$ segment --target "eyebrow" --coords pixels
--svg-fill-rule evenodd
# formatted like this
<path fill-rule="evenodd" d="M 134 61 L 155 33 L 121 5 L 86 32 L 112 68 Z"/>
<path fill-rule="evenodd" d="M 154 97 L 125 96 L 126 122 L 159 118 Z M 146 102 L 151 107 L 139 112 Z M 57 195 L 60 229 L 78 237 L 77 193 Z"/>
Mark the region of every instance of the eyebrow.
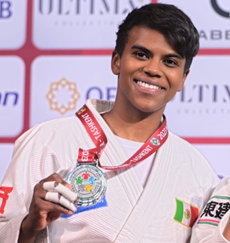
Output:
<path fill-rule="evenodd" d="M 130 48 L 133 49 L 138 49 L 144 52 L 146 52 L 152 54 L 152 52 L 148 49 L 140 45 L 134 45 Z M 179 58 L 179 59 L 183 59 L 184 58 L 180 55 L 175 53 L 170 53 L 172 54 L 168 54 L 164 56 L 168 58 L 172 57 Z"/>
<path fill-rule="evenodd" d="M 138 49 L 148 53 L 150 53 L 152 52 L 148 49 L 140 45 L 134 45 L 130 48 L 133 49 Z"/>
<path fill-rule="evenodd" d="M 183 57 L 181 55 L 177 54 L 168 54 L 164 56 L 167 57 L 173 57 L 181 59 L 183 59 Z"/>

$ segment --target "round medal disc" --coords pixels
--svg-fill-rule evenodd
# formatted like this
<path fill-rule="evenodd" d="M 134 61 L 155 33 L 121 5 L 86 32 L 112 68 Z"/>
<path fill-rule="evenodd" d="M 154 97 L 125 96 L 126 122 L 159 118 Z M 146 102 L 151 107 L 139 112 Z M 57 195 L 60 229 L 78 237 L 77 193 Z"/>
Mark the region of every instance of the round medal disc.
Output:
<path fill-rule="evenodd" d="M 79 164 L 73 171 L 69 173 L 66 179 L 66 181 L 73 187 L 72 191 L 76 192 L 78 196 L 78 200 L 76 204 L 78 206 L 85 206 L 85 207 L 93 205 L 101 201 L 106 191 L 107 186 L 106 179 L 104 174 L 98 167 L 94 165 L 84 164 Z"/>

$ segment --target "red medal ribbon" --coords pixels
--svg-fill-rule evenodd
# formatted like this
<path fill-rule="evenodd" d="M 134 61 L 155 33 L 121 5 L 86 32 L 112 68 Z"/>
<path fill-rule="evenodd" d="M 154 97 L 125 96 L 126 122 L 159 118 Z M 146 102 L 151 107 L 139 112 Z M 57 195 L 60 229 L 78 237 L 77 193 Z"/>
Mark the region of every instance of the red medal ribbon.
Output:
<path fill-rule="evenodd" d="M 94 163 L 95 159 L 99 159 L 107 143 L 107 139 L 101 127 L 88 107 L 85 105 L 75 114 L 80 120 L 84 126 L 93 141 L 96 146 L 96 148 L 85 150 L 80 148 L 78 156 L 78 163 Z M 118 166 L 102 166 L 98 161 L 98 166 L 104 169 L 109 170 L 115 170 L 132 166 L 139 163 L 157 151 L 164 143 L 168 137 L 168 132 L 166 119 L 164 115 L 164 120 L 160 127 L 156 130 L 138 151 L 130 158 L 122 164 Z"/>

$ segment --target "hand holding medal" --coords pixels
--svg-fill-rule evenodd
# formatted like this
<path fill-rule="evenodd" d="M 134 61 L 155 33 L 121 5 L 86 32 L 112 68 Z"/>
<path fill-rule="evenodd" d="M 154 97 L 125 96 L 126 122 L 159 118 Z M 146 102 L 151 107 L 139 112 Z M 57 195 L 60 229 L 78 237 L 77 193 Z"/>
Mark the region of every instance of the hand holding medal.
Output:
<path fill-rule="evenodd" d="M 78 201 L 77 194 L 71 191 L 72 189 L 71 185 L 64 181 L 60 175 L 55 173 L 41 181 L 35 186 L 31 204 L 29 209 L 29 213 L 23 221 L 21 226 L 21 230 L 20 234 L 26 237 L 33 238 L 37 235 L 39 231 L 43 229 L 49 224 L 57 219 L 63 214 L 72 215 L 77 209 L 74 204 Z"/>

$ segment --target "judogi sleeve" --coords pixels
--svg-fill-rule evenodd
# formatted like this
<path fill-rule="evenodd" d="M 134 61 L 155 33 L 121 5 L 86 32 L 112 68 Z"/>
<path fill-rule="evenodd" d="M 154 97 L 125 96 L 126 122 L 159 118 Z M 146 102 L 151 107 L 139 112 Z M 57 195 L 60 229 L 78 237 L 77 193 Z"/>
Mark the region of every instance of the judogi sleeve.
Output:
<path fill-rule="evenodd" d="M 39 125 L 25 133 L 16 141 L 14 149 L 12 161 L 4 177 L 0 190 L 0 243 L 17 243 L 21 224 L 22 221 L 28 213 L 33 193 L 34 186 L 42 179 L 50 175 L 52 171 L 55 171 L 58 164 L 58 162 L 54 154 L 51 149 L 37 133 L 40 129 Z M 46 229 L 39 234 L 39 242 L 46 242 Z"/>
<path fill-rule="evenodd" d="M 201 213 L 193 227 L 192 232 L 191 243 L 200 243 L 207 242 L 218 243 L 222 243 L 229 242 L 223 236 L 223 232 L 230 215 L 230 175 L 221 180 L 215 189 L 211 197 L 201 212 Z"/>

